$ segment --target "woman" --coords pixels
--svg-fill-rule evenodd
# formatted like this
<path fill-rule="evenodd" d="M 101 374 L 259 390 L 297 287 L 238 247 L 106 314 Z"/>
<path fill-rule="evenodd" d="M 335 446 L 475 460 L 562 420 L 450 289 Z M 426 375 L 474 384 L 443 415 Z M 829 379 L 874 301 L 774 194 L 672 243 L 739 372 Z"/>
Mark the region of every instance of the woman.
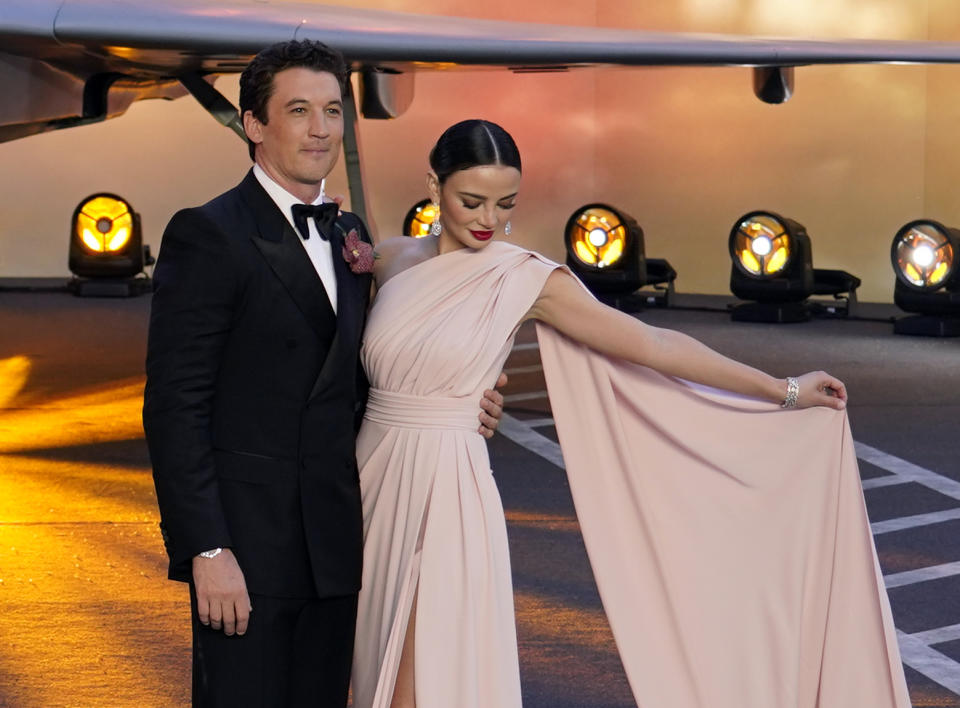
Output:
<path fill-rule="evenodd" d="M 637 704 L 646 708 L 909 707 L 890 613 L 875 557 L 845 413 L 844 384 L 821 371 L 784 381 L 721 356 L 681 333 L 651 327 L 597 302 L 566 269 L 495 237 L 505 230 L 521 184 L 521 161 L 513 139 L 496 124 L 474 120 L 456 124 L 442 135 L 430 156 L 429 194 L 440 207 L 439 234 L 420 240 L 397 238 L 380 243 L 375 269 L 379 292 L 368 319 L 362 356 L 372 388 L 358 446 L 365 529 L 365 557 L 354 663 L 353 697 L 358 708 L 502 708 L 521 703 L 510 571 L 504 516 L 482 439 L 475 431 L 476 398 L 497 377 L 521 322 L 535 318 L 550 398 L 579 519 L 597 583 Z M 809 410 L 784 412 L 780 404 Z"/>

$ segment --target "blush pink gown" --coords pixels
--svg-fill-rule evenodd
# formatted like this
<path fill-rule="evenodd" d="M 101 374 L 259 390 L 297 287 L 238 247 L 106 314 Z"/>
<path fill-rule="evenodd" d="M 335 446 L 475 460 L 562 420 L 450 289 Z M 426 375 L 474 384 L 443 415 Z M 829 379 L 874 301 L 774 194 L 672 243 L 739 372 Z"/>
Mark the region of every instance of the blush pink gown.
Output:
<path fill-rule="evenodd" d="M 542 360 L 576 510 L 600 593 L 637 705 L 646 708 L 909 708 L 890 611 L 869 530 L 846 414 L 823 408 L 795 411 L 674 380 L 637 365 L 604 357 L 538 324 Z M 389 707 L 410 610 L 417 597 L 414 674 L 418 708 L 510 708 L 522 705 L 505 518 L 477 420 L 480 393 L 494 383 L 510 351 L 515 332 L 556 264 L 508 243 L 495 242 L 480 251 L 462 250 L 435 257 L 396 275 L 381 288 L 369 316 L 362 355 L 372 390 L 357 448 L 363 498 L 365 545 L 353 678 L 355 707 Z"/>

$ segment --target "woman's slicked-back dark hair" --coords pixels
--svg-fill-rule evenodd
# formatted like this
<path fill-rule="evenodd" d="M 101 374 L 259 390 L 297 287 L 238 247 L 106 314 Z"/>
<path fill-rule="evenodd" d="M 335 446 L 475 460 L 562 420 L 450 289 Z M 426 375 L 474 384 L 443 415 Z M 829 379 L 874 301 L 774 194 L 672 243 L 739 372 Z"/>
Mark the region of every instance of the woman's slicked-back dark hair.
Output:
<path fill-rule="evenodd" d="M 348 70 L 343 57 L 338 51 L 320 42 L 311 40 L 292 40 L 274 44 L 259 52 L 241 74 L 239 99 L 241 118 L 248 110 L 262 123 L 267 124 L 267 104 L 274 91 L 274 76 L 281 71 L 292 68 L 305 68 L 320 72 L 328 72 L 336 78 L 341 88 L 341 93 L 345 93 L 348 76 Z M 254 159 L 254 143 L 247 140 L 251 159 Z"/>
<path fill-rule="evenodd" d="M 521 171 L 521 160 L 518 148 L 509 133 L 500 126 L 492 122 L 480 119 L 471 119 L 457 123 L 450 127 L 441 135 L 429 156 L 430 165 L 442 185 L 450 175 L 458 171 L 478 166 L 495 165 L 509 166 Z"/>

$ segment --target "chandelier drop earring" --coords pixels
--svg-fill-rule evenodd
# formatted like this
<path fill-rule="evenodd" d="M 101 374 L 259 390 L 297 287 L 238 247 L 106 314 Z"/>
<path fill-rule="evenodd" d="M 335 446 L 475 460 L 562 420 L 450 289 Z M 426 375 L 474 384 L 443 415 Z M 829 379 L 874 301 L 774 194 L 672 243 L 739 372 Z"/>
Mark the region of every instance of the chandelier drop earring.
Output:
<path fill-rule="evenodd" d="M 504 228 L 504 232 L 505 236 L 510 236 L 510 235 L 512 231 L 512 226 L 510 221 L 508 220 L 505 225 Z"/>
<path fill-rule="evenodd" d="M 441 223 L 439 219 L 439 204 L 434 204 L 435 214 L 434 219 L 431 224 L 430 229 L 430 236 L 439 236 L 442 231 L 442 227 Z"/>

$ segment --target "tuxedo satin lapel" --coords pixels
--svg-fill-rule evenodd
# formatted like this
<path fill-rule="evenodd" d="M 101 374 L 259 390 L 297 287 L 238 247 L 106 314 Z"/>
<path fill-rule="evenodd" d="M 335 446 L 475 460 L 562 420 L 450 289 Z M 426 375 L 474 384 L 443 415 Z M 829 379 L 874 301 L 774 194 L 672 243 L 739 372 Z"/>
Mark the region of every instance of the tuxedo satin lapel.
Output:
<path fill-rule="evenodd" d="M 325 289 L 298 235 L 289 222 L 262 188 L 251 171 L 241 184 L 240 189 L 253 215 L 258 233 L 251 239 L 321 340 L 328 340 L 336 319 Z"/>
<path fill-rule="evenodd" d="M 331 238 L 334 265 L 337 281 L 337 296 L 338 306 L 336 335 L 311 393 L 311 398 L 320 393 L 350 366 L 354 363 L 358 349 L 363 314 L 362 307 L 361 287 L 366 278 L 353 273 L 342 255 L 343 237 L 339 229 L 335 229 L 335 233 Z"/>

